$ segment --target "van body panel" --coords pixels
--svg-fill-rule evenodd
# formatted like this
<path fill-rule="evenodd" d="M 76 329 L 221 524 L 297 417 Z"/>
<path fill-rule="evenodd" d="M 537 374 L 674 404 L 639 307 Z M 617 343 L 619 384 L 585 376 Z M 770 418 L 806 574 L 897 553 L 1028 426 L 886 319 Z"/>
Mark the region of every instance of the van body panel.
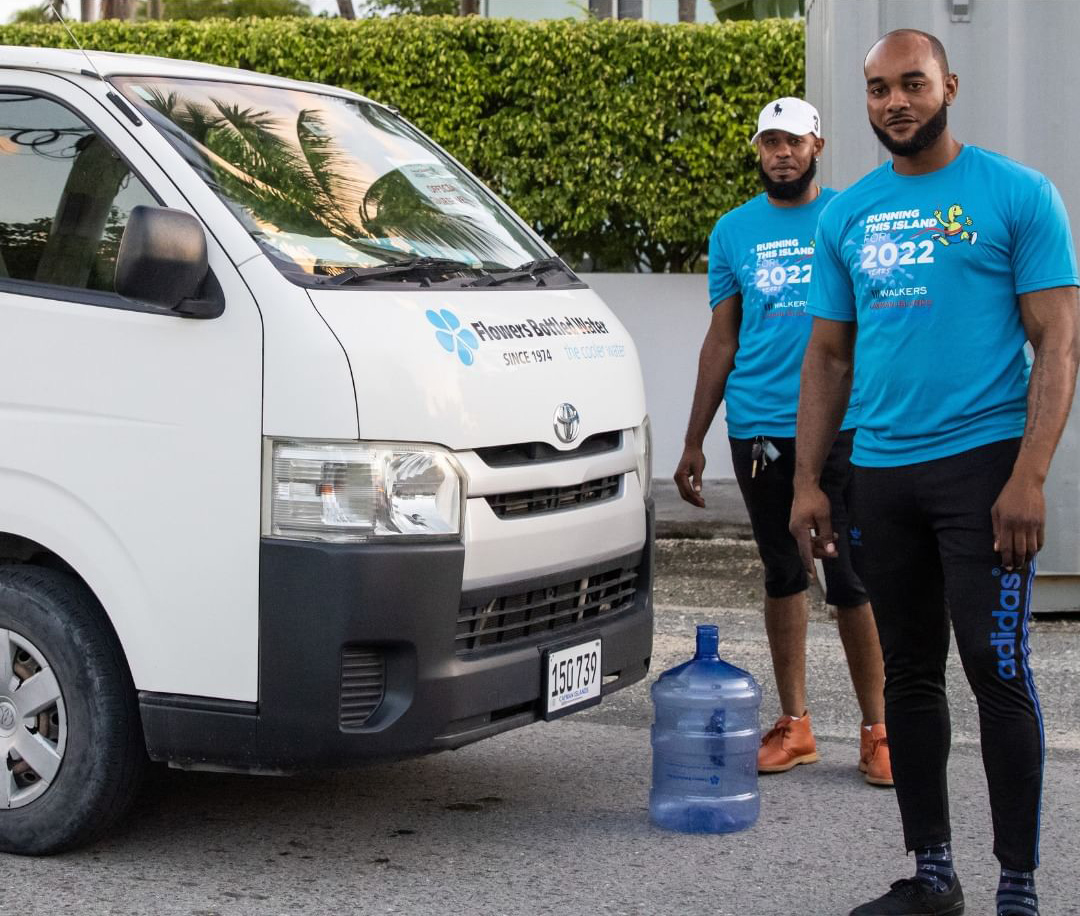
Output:
<path fill-rule="evenodd" d="M 79 300 L 78 289 L 67 290 L 64 299 L 50 298 L 49 287 L 18 293 L 0 288 L 0 392 L 0 480 L 34 479 L 42 483 L 0 503 L 0 530 L 38 540 L 71 565 L 96 593 L 118 634 L 138 689 L 255 700 L 257 691 L 258 563 L 260 500 L 262 372 L 261 324 L 256 303 L 212 235 L 208 240 L 210 268 L 223 290 L 227 308 L 217 320 L 201 321 L 126 309 L 118 296 L 114 308 Z M 160 167 L 118 124 L 112 112 L 55 75 L 0 71 L 0 83 L 62 100 L 112 145 L 164 205 L 188 209 L 186 201 Z M 33 527 L 27 517 L 49 511 L 26 500 L 46 490 L 55 512 Z"/>
<path fill-rule="evenodd" d="M 311 291 L 312 300 L 348 353 L 356 384 L 360 438 L 434 442 L 458 450 L 514 443 L 544 442 L 566 451 L 593 433 L 637 427 L 645 415 L 644 389 L 636 350 L 627 331 L 595 293 L 587 289 L 468 290 L 408 289 L 399 292 L 359 288 Z M 575 443 L 561 443 L 555 434 L 554 413 L 562 402 L 572 403 L 581 417 Z"/>
<path fill-rule="evenodd" d="M 483 498 L 469 499 L 466 515 L 466 554 L 463 581 L 463 589 L 480 588 L 520 579 L 526 569 L 533 575 L 545 575 L 572 568 L 586 560 L 593 562 L 608 560 L 642 548 L 646 537 L 645 519 L 641 511 L 642 493 L 635 472 L 622 475 L 621 491 L 616 498 L 599 503 L 538 514 L 534 517 L 502 519 L 497 517 Z"/>
<path fill-rule="evenodd" d="M 254 305 L 237 279 L 227 280 L 228 263 L 219 263 L 228 304 L 221 319 L 203 322 L 0 292 L 0 319 L 7 331 L 0 339 L 0 433 L 6 445 L 0 454 L 0 478 L 11 482 L 26 474 L 50 489 L 55 514 L 46 515 L 47 505 L 28 504 L 36 489 L 14 487 L 0 507 L 0 529 L 38 540 L 71 564 L 98 594 L 120 638 L 138 688 L 255 699 L 260 445 L 260 366 L 258 319 Z M 29 519 L 35 512 L 62 521 L 65 543 L 37 531 Z"/>
<path fill-rule="evenodd" d="M 100 102 L 108 121 L 110 140 L 129 149 L 140 147 L 160 178 L 152 189 L 165 199 L 166 205 L 183 209 L 200 219 L 209 237 L 214 238 L 238 269 L 263 315 L 264 382 L 263 427 L 266 434 L 326 438 L 355 438 L 357 434 L 354 389 L 345 353 L 312 306 L 305 289 L 286 280 L 269 262 L 259 247 L 218 196 L 196 174 L 168 140 L 148 124 L 137 127 L 121 115 L 105 96 L 112 88 L 98 80 L 75 75 L 69 80 Z M 120 63 L 131 60 L 131 55 L 103 55 Z M 222 70 L 234 75 L 239 71 L 207 66 L 210 71 Z"/>
<path fill-rule="evenodd" d="M 456 455 L 468 479 L 468 500 L 465 521 L 466 558 L 462 588 L 467 590 L 512 581 L 531 574 L 543 574 L 573 567 L 581 562 L 604 560 L 641 549 L 646 539 L 645 517 L 641 511 L 643 496 L 637 473 L 637 462 L 633 429 L 619 433 L 617 448 L 577 457 L 572 451 L 560 459 L 492 467 L 476 452 L 461 452 Z M 515 503 L 550 504 L 569 488 L 591 485 L 594 494 L 602 490 L 601 498 L 564 508 L 499 516 L 493 507 L 509 499 Z"/>
<path fill-rule="evenodd" d="M 454 585 L 461 580 L 462 545 L 401 546 L 300 544 L 266 539 L 262 542 L 260 633 L 262 663 L 259 705 L 208 702 L 199 698 L 142 694 L 140 700 L 150 757 L 170 761 L 181 767 L 284 771 L 345 765 L 451 749 L 540 719 L 543 650 L 602 635 L 604 695 L 644 678 L 652 651 L 652 537 L 645 548 L 627 560 L 636 564 L 639 585 L 632 606 L 606 619 L 587 620 L 548 635 L 538 634 L 506 647 L 463 652 L 454 642 L 458 606 L 491 598 L 490 592 L 460 593 Z M 357 727 L 344 726 L 343 658 L 348 650 L 363 650 L 383 658 L 384 700 L 369 721 Z M 542 591 L 556 580 L 542 576 L 520 583 L 527 591 Z M 598 564 L 580 564 L 561 575 L 588 576 Z"/>
<path fill-rule="evenodd" d="M 104 77 L 138 75 L 238 82 L 288 89 L 301 89 L 352 98 L 359 97 L 356 93 L 329 85 L 309 82 L 258 72 L 193 61 L 146 55 L 101 51 L 92 49 L 83 50 L 20 46 L 4 46 L 0 69 L 56 71 L 74 78 L 93 79 L 81 76 L 88 68 L 88 58 Z"/>
<path fill-rule="evenodd" d="M 356 439 L 358 435 L 355 389 L 348 358 L 341 345 L 311 302 L 306 290 L 286 281 L 261 254 L 240 267 L 240 272 L 260 305 L 263 321 L 264 402 L 262 407 L 264 435 L 289 438 L 302 437 L 321 439 Z"/>
<path fill-rule="evenodd" d="M 127 656 L 135 662 L 155 657 L 156 634 L 140 624 L 139 609 L 152 606 L 152 585 L 138 566 L 136 558 L 106 518 L 81 495 L 49 479 L 50 468 L 41 468 L 41 474 L 17 467 L 18 459 L 4 459 L 0 475 L 0 532 L 29 540 L 60 558 L 80 575 L 107 611 Z M 5 434 L 29 431 L 35 425 L 32 415 L 23 416 L 8 403 L 0 407 L 0 428 Z M 151 672 L 139 663 L 137 677 L 148 684 Z M 4 295 L 0 292 L 0 316 L 8 312 Z"/>

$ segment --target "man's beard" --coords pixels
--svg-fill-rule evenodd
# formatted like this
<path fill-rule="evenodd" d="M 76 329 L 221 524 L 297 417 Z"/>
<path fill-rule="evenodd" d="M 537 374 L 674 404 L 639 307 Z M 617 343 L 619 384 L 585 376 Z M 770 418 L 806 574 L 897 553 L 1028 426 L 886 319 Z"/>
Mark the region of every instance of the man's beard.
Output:
<path fill-rule="evenodd" d="M 910 139 L 903 141 L 894 140 L 883 130 L 871 123 L 872 128 L 878 139 L 887 150 L 894 155 L 902 157 L 910 157 L 922 152 L 936 142 L 947 126 L 947 107 L 944 102 L 930 120 L 917 129 Z"/>
<path fill-rule="evenodd" d="M 775 181 L 769 177 L 759 158 L 758 163 L 759 175 L 769 197 L 778 200 L 788 201 L 798 199 L 808 190 L 816 175 L 816 158 L 812 158 L 807 169 L 801 176 L 789 181 Z"/>

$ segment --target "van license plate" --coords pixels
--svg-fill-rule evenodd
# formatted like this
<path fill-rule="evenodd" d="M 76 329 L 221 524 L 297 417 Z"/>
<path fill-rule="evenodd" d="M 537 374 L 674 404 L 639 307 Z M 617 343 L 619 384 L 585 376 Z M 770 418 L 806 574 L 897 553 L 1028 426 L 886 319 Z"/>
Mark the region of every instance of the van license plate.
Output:
<path fill-rule="evenodd" d="M 579 709 L 598 704 L 601 699 L 602 673 L 602 641 L 598 638 L 561 649 L 549 649 L 543 653 L 544 674 L 543 678 L 544 718 L 549 720 Z"/>

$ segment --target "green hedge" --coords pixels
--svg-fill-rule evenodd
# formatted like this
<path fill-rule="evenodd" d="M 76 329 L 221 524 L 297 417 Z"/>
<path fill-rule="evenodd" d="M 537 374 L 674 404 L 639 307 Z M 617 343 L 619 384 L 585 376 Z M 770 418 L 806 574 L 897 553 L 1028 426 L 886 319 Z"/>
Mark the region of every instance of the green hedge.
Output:
<path fill-rule="evenodd" d="M 777 20 L 699 25 L 664 25 L 626 21 L 551 21 L 539 23 L 471 17 L 398 17 L 380 20 L 295 19 L 145 23 L 136 25 L 115 21 L 72 26 L 85 47 L 192 59 L 347 87 L 398 108 L 494 188 L 562 254 L 576 263 L 589 254 L 598 269 L 688 270 L 698 264 L 715 218 L 759 190 L 750 140 L 758 110 L 771 98 L 803 92 L 803 28 L 800 22 Z M 0 26 L 0 44 L 72 46 L 60 26 Z"/>

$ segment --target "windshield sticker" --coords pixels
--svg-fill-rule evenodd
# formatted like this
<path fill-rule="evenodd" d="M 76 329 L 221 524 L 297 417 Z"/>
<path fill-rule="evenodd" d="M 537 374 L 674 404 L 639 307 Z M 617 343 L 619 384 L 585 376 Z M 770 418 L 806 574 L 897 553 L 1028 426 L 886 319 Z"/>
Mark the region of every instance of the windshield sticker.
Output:
<path fill-rule="evenodd" d="M 445 213 L 472 213 L 483 210 L 480 201 L 460 184 L 448 168 L 438 163 L 414 163 L 401 166 L 399 170 L 422 195 Z"/>
<path fill-rule="evenodd" d="M 556 362 L 588 361 L 625 358 L 627 349 L 624 344 L 607 342 L 604 338 L 612 333 L 605 322 L 589 316 L 551 316 L 541 319 L 527 319 L 521 323 L 491 324 L 480 321 L 469 322 L 467 328 L 453 310 L 426 310 L 427 321 L 434 327 L 437 342 L 447 353 L 455 353 L 464 366 L 472 366 L 481 347 L 499 353 L 498 360 L 505 368 Z M 594 342 L 571 343 L 553 339 L 580 336 L 601 337 Z M 527 342 L 524 349 L 519 341 Z"/>

